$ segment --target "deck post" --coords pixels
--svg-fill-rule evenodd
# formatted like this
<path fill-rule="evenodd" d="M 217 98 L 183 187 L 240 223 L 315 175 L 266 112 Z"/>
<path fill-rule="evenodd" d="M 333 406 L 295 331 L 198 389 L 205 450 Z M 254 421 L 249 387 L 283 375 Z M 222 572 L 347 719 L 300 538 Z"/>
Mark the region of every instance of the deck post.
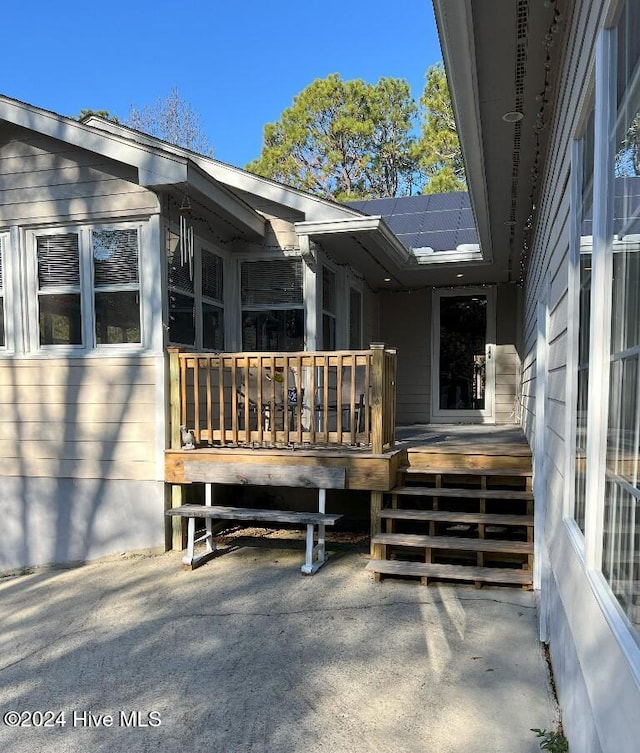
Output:
<path fill-rule="evenodd" d="M 384 443 L 384 427 L 383 423 L 384 415 L 384 359 L 385 347 L 384 343 L 371 343 L 370 347 L 372 354 L 371 383 L 372 387 L 371 420 L 371 432 L 372 452 L 375 454 L 382 454 Z"/>
<path fill-rule="evenodd" d="M 168 347 L 167 351 L 169 355 L 169 389 L 170 411 L 170 449 L 181 449 L 181 442 L 180 426 L 181 420 L 181 392 L 179 348 L 175 347 Z M 170 536 L 171 542 L 171 549 L 181 551 L 184 547 L 184 539 L 182 521 L 179 516 L 171 516 L 170 524 L 171 528 Z M 173 484 L 170 490 L 170 504 L 172 508 L 180 507 L 183 503 L 183 497 L 182 486 Z"/>
<path fill-rule="evenodd" d="M 371 491 L 370 512 L 371 520 L 370 525 L 372 537 L 381 533 L 381 523 L 380 512 L 382 511 L 383 501 L 383 492 L 379 491 Z"/>

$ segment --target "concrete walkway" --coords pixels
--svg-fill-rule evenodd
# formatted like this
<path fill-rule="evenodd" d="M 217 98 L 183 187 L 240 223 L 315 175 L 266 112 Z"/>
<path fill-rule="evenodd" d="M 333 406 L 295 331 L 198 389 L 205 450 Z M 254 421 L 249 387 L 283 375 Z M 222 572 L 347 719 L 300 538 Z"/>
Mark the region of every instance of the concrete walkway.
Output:
<path fill-rule="evenodd" d="M 364 571 L 365 555 L 352 551 L 337 552 L 317 576 L 303 577 L 299 570 L 303 554 L 298 544 L 295 549 L 254 547 L 235 550 L 190 573 L 182 570 L 178 553 L 94 563 L 83 567 L 0 579 L 0 712 L 54 712 L 47 717 L 31 716 L 31 724 L 52 723 L 53 727 L 10 727 L 12 714 L 0 721 L 0 750 L 9 753 L 191 752 L 234 753 L 531 753 L 540 750 L 531 727 L 553 728 L 556 716 L 537 633 L 533 594 L 517 590 L 441 586 L 421 587 L 417 582 L 387 581 L 376 585 Z"/>

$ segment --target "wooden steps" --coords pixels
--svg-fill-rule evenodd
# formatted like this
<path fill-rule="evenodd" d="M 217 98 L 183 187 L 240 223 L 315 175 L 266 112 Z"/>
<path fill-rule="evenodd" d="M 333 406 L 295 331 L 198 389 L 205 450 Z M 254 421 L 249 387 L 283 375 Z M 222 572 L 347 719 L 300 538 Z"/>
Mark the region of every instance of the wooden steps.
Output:
<path fill-rule="evenodd" d="M 517 491 L 488 489 L 446 488 L 406 486 L 402 486 L 393 488 L 392 495 L 398 495 L 428 497 L 429 496 L 443 498 L 447 497 L 464 498 L 507 499 L 533 500 L 533 494 L 529 491 Z"/>
<path fill-rule="evenodd" d="M 397 475 L 397 484 L 387 497 L 386 505 L 378 514 L 378 531 L 371 539 L 371 559 L 366 569 L 374 573 L 377 581 L 387 577 L 418 577 L 425 586 L 434 579 L 472 582 L 478 587 L 485 583 L 531 587 L 533 572 L 533 502 L 531 466 L 521 456 L 511 466 L 512 457 L 493 457 L 486 467 L 471 467 L 465 462 L 458 467 L 449 467 L 449 459 L 442 458 L 438 467 L 425 467 L 421 457 L 419 466 L 408 465 L 400 468 Z"/>
<path fill-rule="evenodd" d="M 467 525 L 481 524 L 499 526 L 533 526 L 533 515 L 516 515 L 481 513 L 473 513 L 437 510 L 420 510 L 384 508 L 379 515 L 383 519 L 408 520 L 418 520 L 457 523 Z"/>
<path fill-rule="evenodd" d="M 531 475 L 531 470 L 529 467 L 525 468 L 490 468 L 485 467 L 481 468 L 467 467 L 463 469 L 457 469 L 449 467 L 438 467 L 402 466 L 398 468 L 398 472 L 408 476 L 415 475 L 451 475 L 458 476 L 462 475 L 475 476 L 485 476 L 526 477 Z"/>
<path fill-rule="evenodd" d="M 529 585 L 531 578 L 531 573 L 520 569 L 460 566 L 443 564 L 429 564 L 417 562 L 392 560 L 371 560 L 365 569 L 376 573 L 394 576 L 415 576 L 423 578 L 470 581 L 475 582 L 479 581 L 488 583 L 519 585 Z"/>
<path fill-rule="evenodd" d="M 374 537 L 373 541 L 374 545 L 393 546 L 398 546 L 410 548 L 441 549 L 479 552 L 522 553 L 528 554 L 533 552 L 533 542 L 489 539 L 475 539 L 451 536 L 424 536 L 412 534 L 390 534 L 382 533 Z"/>

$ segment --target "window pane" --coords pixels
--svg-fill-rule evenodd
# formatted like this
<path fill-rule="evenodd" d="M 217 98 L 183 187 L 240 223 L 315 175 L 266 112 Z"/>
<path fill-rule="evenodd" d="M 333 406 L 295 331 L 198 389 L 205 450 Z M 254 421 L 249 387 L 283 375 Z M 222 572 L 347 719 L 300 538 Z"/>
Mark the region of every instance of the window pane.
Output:
<path fill-rule="evenodd" d="M 627 616 L 635 629 L 640 632 L 640 531 L 640 511 L 637 497 L 621 485 L 610 481 L 606 486 L 607 505 L 605 509 L 602 570 L 623 611 Z"/>
<path fill-rule="evenodd" d="M 201 261 L 202 279 L 202 295 L 220 302 L 223 302 L 223 261 L 221 257 L 203 248 Z"/>
<path fill-rule="evenodd" d="M 360 349 L 362 346 L 362 310 L 361 293 L 357 290 L 351 287 L 350 292 L 349 325 L 349 349 Z"/>
<path fill-rule="evenodd" d="M 241 295 L 242 305 L 247 307 L 281 305 L 303 305 L 303 274 L 302 263 L 300 259 L 276 259 L 274 260 L 259 260 L 242 262 L 241 269 Z"/>
<path fill-rule="evenodd" d="M 133 284 L 138 283 L 138 235 L 136 229 L 128 229 L 106 230 L 93 230 L 92 237 L 94 268 L 94 283 L 97 288 L 104 285 Z"/>
<path fill-rule="evenodd" d="M 190 345 L 195 345 L 195 312 L 194 299 L 174 292 L 169 292 L 169 339 L 171 343 Z"/>
<path fill-rule="evenodd" d="M 168 249 L 167 253 L 168 275 L 168 283 L 170 287 L 178 288 L 186 292 L 192 293 L 194 289 L 192 272 L 187 254 L 183 254 L 181 248 L 179 235 L 169 230 L 168 237 Z"/>
<path fill-rule="evenodd" d="M 578 332 L 578 361 L 575 439 L 575 482 L 574 517 L 580 529 L 585 531 L 587 418 L 589 371 L 591 286 L 592 247 L 594 144 L 594 108 L 590 112 L 582 142 L 582 163 L 576 167 L 581 170 L 581 195 L 578 209 L 580 233 L 578 253 L 579 257 Z"/>
<path fill-rule="evenodd" d="M 37 237 L 38 281 L 40 290 L 52 287 L 67 286 L 79 286 L 80 282 L 79 251 L 79 244 L 78 235 L 74 233 L 42 236 Z"/>
<path fill-rule="evenodd" d="M 322 307 L 324 311 L 335 315 L 337 311 L 336 294 L 336 275 L 332 270 L 326 267 L 322 267 Z"/>
<path fill-rule="evenodd" d="M 323 350 L 335 350 L 336 346 L 336 321 L 335 317 L 327 314 L 323 314 Z"/>
<path fill-rule="evenodd" d="M 39 304 L 40 345 L 55 345 L 59 344 L 82 345 L 81 307 L 80 294 L 57 294 L 55 295 L 39 295 Z"/>
<path fill-rule="evenodd" d="M 203 344 L 204 348 L 213 350 L 222 351 L 224 348 L 224 324 L 223 309 L 206 303 L 202 305 Z"/>
<path fill-rule="evenodd" d="M 96 344 L 101 345 L 107 344 L 136 343 L 141 343 L 139 293 L 136 291 L 112 291 L 108 292 L 96 292 L 95 299 Z"/>
<path fill-rule="evenodd" d="M 289 310 L 243 311 L 243 350 L 252 351 L 293 351 L 304 350 L 304 311 L 300 309 Z"/>

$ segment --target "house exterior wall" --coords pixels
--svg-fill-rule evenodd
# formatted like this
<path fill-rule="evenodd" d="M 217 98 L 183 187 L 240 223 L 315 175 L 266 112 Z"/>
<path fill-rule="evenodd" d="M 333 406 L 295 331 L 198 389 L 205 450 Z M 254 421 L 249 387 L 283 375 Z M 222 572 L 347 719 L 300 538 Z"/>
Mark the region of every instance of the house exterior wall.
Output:
<path fill-rule="evenodd" d="M 3 545 L 0 549 L 0 572 L 30 566 L 83 560 L 120 552 L 164 545 L 163 513 L 163 483 L 159 480 L 157 457 L 158 447 L 156 413 L 158 369 L 157 359 L 146 357 L 115 358 L 25 358 L 0 360 L 0 400 L 3 404 L 0 425 L 0 494 L 3 523 Z"/>
<path fill-rule="evenodd" d="M 405 293 L 380 293 L 380 319 L 381 339 L 398 350 L 397 413 L 399 424 L 428 423 L 431 419 L 431 398 L 432 364 L 431 350 L 432 336 L 432 288 L 427 288 Z M 499 285 L 496 289 L 495 393 L 495 422 L 500 424 L 515 423 L 514 407 L 519 386 L 520 370 L 520 360 L 518 352 L 517 286 Z"/>
<path fill-rule="evenodd" d="M 0 226 L 24 226 L 37 223 L 74 221 L 89 219 L 112 219 L 157 211 L 157 199 L 153 193 L 135 184 L 135 171 L 90 152 L 75 148 L 51 138 L 15 127 L 10 134 L 12 139 L 0 146 Z"/>
<path fill-rule="evenodd" d="M 164 490 L 161 453 L 165 445 L 165 367 L 162 353 L 161 250 L 157 195 L 136 185 L 136 170 L 30 131 L 5 125 L 4 142 L 0 147 L 0 230 L 5 292 L 6 342 L 0 352 L 0 511 L 3 521 L 0 571 L 85 560 L 121 552 L 164 546 Z M 85 341 L 84 347 L 39 345 L 34 233 L 84 232 L 83 228 L 114 222 L 137 229 L 141 344 L 98 346 Z M 87 307 L 94 305 L 85 274 L 80 288 Z"/>
<path fill-rule="evenodd" d="M 580 0 L 570 16 L 551 134 L 551 144 L 541 190 L 541 201 L 527 267 L 523 312 L 522 423 L 534 451 L 537 540 L 541 548 L 536 556 L 541 600 L 541 638 L 548 641 L 566 734 L 572 749 L 585 753 L 630 753 L 637 749 L 640 732 L 640 647 L 622 618 L 600 570 L 597 553 L 598 534 L 590 537 L 596 549 L 591 549 L 574 519 L 573 500 L 575 485 L 571 459 L 575 452 L 575 366 L 571 360 L 577 334 L 577 293 L 572 278 L 572 245 L 575 241 L 573 226 L 578 196 L 572 194 L 572 154 L 576 155 L 573 141 L 581 136 L 594 80 L 594 66 L 598 53 L 598 35 L 617 4 L 602 0 Z M 607 326 L 606 312 L 600 311 L 594 314 Z M 591 478 L 587 455 L 587 479 Z"/>

